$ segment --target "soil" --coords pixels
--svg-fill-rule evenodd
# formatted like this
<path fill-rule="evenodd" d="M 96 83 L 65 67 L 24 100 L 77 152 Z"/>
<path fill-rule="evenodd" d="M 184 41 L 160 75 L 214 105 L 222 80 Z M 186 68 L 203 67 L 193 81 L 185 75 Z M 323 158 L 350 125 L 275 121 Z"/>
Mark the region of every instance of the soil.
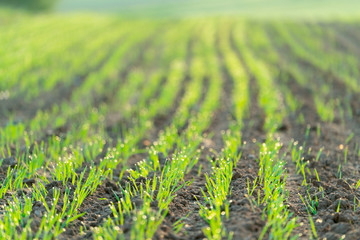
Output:
<path fill-rule="evenodd" d="M 297 171 L 289 153 L 285 155 L 287 176 L 286 187 L 289 194 L 286 204 L 299 225 L 293 234 L 298 234 L 300 239 L 309 239 L 311 234 L 308 213 L 298 194 L 305 196 L 309 193 L 312 199 L 318 198 L 316 213 L 312 215 L 319 239 L 360 239 L 360 208 L 358 204 L 360 197 L 360 191 L 354 187 L 359 179 L 360 158 L 354 150 L 360 136 L 360 95 L 346 88 L 342 81 L 331 72 L 325 72 L 308 63 L 300 63 L 314 75 L 314 80 L 324 81 L 331 86 L 331 97 L 342 99 L 342 96 L 349 96 L 353 118 L 345 112 L 345 119 L 341 120 L 337 111 L 333 123 L 322 122 L 317 114 L 314 102 L 315 89 L 300 86 L 289 71 L 284 68 L 284 62 L 292 56 L 286 46 L 275 46 L 284 61 L 277 66 L 280 70 L 276 80 L 278 84 L 284 84 L 301 104 L 300 109 L 292 115 L 286 118 L 275 134 L 284 145 L 281 150 L 282 154 L 293 139 L 305 146 L 304 161 L 308 161 L 308 165 L 311 175 L 307 173 L 307 186 L 303 184 L 303 177 Z M 194 180 L 191 184 L 180 189 L 170 205 L 168 213 L 155 234 L 154 239 L 205 239 L 202 229 L 208 225 L 199 215 L 198 201 L 204 203 L 201 188 L 205 190 L 206 174 L 212 170 L 208 158 L 216 158 L 215 152 L 219 152 L 223 147 L 222 133 L 229 128 L 234 119 L 231 102 L 231 92 L 233 88 L 233 81 L 223 61 L 223 56 L 217 45 L 217 55 L 222 73 L 223 86 L 220 105 L 213 117 L 210 127 L 204 133 L 205 139 L 201 145 L 203 149 L 198 164 L 186 175 L 184 180 Z M 233 239 L 258 239 L 267 219 L 263 217 L 264 205 L 254 206 L 247 195 L 247 182 L 253 182 L 258 173 L 259 144 L 265 141 L 266 133 L 263 127 L 265 115 L 258 103 L 258 87 L 255 78 L 249 70 L 239 51 L 232 44 L 232 48 L 246 68 L 249 79 L 250 101 L 249 113 L 244 122 L 242 133 L 242 141 L 247 143 L 238 149 L 243 153 L 234 171 L 231 183 L 230 210 L 229 220 L 224 218 L 224 228 L 234 233 Z M 126 175 L 118 185 L 115 179 L 119 177 L 121 166 L 119 166 L 112 179 L 108 179 L 85 199 L 78 212 L 87 213 L 67 226 L 65 231 L 58 239 L 91 239 L 95 227 L 101 226 L 106 219 L 113 216 L 109 204 L 117 202 L 117 196 L 122 196 L 121 188 L 133 183 L 126 180 Z M 187 72 L 172 109 L 166 114 L 162 113 L 154 118 L 154 127 L 138 145 L 144 148 L 156 140 L 160 131 L 170 124 L 185 92 L 186 87 L 191 78 Z M 343 34 L 336 46 L 346 51 L 360 53 L 359 49 L 356 45 L 348 43 L 353 41 L 354 35 L 346 27 L 335 25 L 325 26 L 329 29 L 335 28 Z M 0 112 L 13 112 L 29 118 L 34 117 L 33 112 L 41 107 L 28 108 L 13 102 L 5 104 L 5 109 Z M 118 112 L 108 117 L 108 146 L 121 132 L 115 132 L 115 125 L 124 125 Z M 39 228 L 41 219 L 46 209 L 40 202 L 34 202 L 31 214 L 32 219 L 31 228 L 34 232 Z M 46 200 L 51 207 L 53 189 L 57 188 L 61 194 L 65 193 L 66 187 L 74 189 L 70 181 L 65 186 L 60 182 L 53 181 L 44 186 L 49 192 Z M 5 179 L 8 167 L 13 168 L 18 164 L 18 160 L 12 157 L 5 157 L 0 169 L 0 180 Z M 32 197 L 32 188 L 28 187 L 14 193 L 8 192 L 0 202 L 5 205 L 12 195 Z M 100 96 L 94 99 L 94 106 L 105 104 L 112 104 L 112 98 L 116 91 L 110 91 L 107 96 Z M 66 134 L 71 124 L 67 122 L 67 126 L 49 131 L 42 139 Z M 71 95 L 73 90 L 59 87 L 56 93 L 54 101 L 61 101 Z M 125 217 L 125 223 L 121 228 L 128 239 L 130 235 L 130 229 L 133 221 L 131 217 Z M 128 167 L 133 167 L 137 162 L 149 156 L 143 153 L 134 155 L 129 159 Z M 120 74 L 124 80 L 128 74 L 127 69 L 141 64 L 141 55 L 134 62 L 130 63 Z M 345 141 L 352 132 L 355 137 L 346 145 L 349 149 L 346 164 L 344 157 Z M 177 234 L 173 229 L 173 224 L 183 218 L 184 226 Z M 204 90 L 199 105 L 201 105 L 208 87 L 209 80 L 204 78 Z M 141 206 L 142 200 L 135 195 L 133 201 L 136 206 Z M 26 179 L 25 183 L 29 186 L 36 183 L 36 179 Z M 305 123 L 296 122 L 301 113 L 304 117 Z M 160 163 L 165 164 L 169 159 L 165 159 L 160 152 Z M 99 161 L 106 154 L 105 150 L 94 160 Z M 137 185 L 143 184 L 146 179 L 140 178 L 136 180 Z M 323 147 L 323 151 L 316 162 L 317 152 Z M 309 137 L 305 140 L 305 131 L 310 127 Z M 51 105 L 53 101 L 47 101 L 47 95 L 43 95 L 44 101 Z M 198 168 L 201 163 L 203 171 L 198 176 Z M 320 186 L 324 189 L 322 195 L 317 192 Z M 191 59 L 191 47 L 188 48 L 188 58 Z M 284 82 L 280 79 L 285 75 L 289 81 Z M 318 172 L 319 179 L 315 178 L 314 169 Z M 200 106 L 195 106 L 192 111 L 197 112 Z M 268 35 L 274 34 L 273 30 L 269 28 Z M 59 202 L 57 208 L 61 208 L 63 203 Z M 74 193 L 70 190 L 70 200 Z M 252 197 L 257 198 L 257 190 Z M 151 207 L 156 211 L 156 203 Z M 317 130 L 320 125 L 320 136 Z M 79 232 L 82 226 L 84 233 Z M 32 150 L 24 149 L 25 153 Z M 186 129 L 186 125 L 179 133 Z M 0 210 L 0 217 L 4 214 Z M 354 207 L 354 198 L 357 202 Z M 163 78 L 162 84 L 167 80 Z M 188 59 L 187 64 L 192 64 Z M 80 83 L 84 77 L 80 77 Z M 265 238 L 269 237 L 268 232 Z"/>

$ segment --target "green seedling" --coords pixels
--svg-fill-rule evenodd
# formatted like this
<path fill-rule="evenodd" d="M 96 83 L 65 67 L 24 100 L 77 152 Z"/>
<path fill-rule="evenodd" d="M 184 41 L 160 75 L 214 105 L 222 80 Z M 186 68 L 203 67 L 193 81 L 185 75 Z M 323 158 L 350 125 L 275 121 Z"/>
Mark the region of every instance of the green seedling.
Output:
<path fill-rule="evenodd" d="M 344 161 L 346 165 L 347 162 L 348 148 L 348 146 L 345 147 L 344 156 Z"/>
<path fill-rule="evenodd" d="M 324 149 L 323 147 L 321 148 L 320 148 L 319 152 L 318 152 L 315 160 L 317 163 Z"/>
<path fill-rule="evenodd" d="M 314 237 L 316 239 L 318 239 L 318 237 L 314 222 L 310 214 L 309 215 L 309 220 L 312 232 L 312 234 L 311 238 Z"/>
<path fill-rule="evenodd" d="M 353 138 L 355 134 L 352 132 L 347 138 L 345 141 L 345 145 L 348 145 L 349 143 Z"/>
<path fill-rule="evenodd" d="M 185 217 L 183 217 L 176 221 L 173 225 L 173 229 L 176 234 L 178 234 L 181 230 L 183 227 L 185 223 L 184 220 L 188 218 L 188 216 L 192 213 L 187 214 Z"/>
<path fill-rule="evenodd" d="M 316 129 L 317 133 L 317 138 L 319 139 L 321 135 L 321 129 L 320 124 L 318 124 Z"/>
<path fill-rule="evenodd" d="M 339 201 L 336 212 L 339 213 L 341 204 L 341 199 L 339 199 Z"/>
<path fill-rule="evenodd" d="M 342 166 L 340 162 L 338 169 L 337 174 L 337 176 L 340 180 L 342 176 L 341 168 L 342 170 Z"/>

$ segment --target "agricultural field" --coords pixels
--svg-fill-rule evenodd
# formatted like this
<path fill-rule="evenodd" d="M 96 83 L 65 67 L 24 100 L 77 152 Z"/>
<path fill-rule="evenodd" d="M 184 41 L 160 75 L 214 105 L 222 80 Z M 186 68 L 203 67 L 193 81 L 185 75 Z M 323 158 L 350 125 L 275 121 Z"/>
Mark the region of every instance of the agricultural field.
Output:
<path fill-rule="evenodd" d="M 7 14 L 0 12 L 0 195 L 0 239 L 329 239 L 360 239 L 360 50 L 360 21 L 261 20 L 232 17 L 202 17 L 187 19 L 132 19 L 94 14 L 47 15 Z"/>

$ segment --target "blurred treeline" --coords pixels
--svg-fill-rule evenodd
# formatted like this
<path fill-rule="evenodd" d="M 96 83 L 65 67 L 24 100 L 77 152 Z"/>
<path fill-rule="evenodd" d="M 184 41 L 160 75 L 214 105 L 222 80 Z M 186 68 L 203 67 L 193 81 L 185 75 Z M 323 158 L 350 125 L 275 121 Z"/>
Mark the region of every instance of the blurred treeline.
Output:
<path fill-rule="evenodd" d="M 0 3 L 5 6 L 10 7 L 20 8 L 33 11 L 48 11 L 54 8 L 58 0 L 0 0 Z"/>

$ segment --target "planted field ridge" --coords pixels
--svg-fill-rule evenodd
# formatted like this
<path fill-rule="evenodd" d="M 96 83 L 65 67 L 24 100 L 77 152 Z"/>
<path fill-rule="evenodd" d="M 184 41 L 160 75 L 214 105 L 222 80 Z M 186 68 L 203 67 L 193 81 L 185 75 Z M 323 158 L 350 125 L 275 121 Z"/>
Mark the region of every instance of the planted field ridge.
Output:
<path fill-rule="evenodd" d="M 360 233 L 360 71 L 359 22 L 240 20 L 236 18 L 197 18 L 185 20 L 127 20 L 114 17 L 76 14 L 66 16 L 7 16 L 8 22 L 0 22 L 0 50 L 0 239 L 325 239 L 359 239 Z"/>

